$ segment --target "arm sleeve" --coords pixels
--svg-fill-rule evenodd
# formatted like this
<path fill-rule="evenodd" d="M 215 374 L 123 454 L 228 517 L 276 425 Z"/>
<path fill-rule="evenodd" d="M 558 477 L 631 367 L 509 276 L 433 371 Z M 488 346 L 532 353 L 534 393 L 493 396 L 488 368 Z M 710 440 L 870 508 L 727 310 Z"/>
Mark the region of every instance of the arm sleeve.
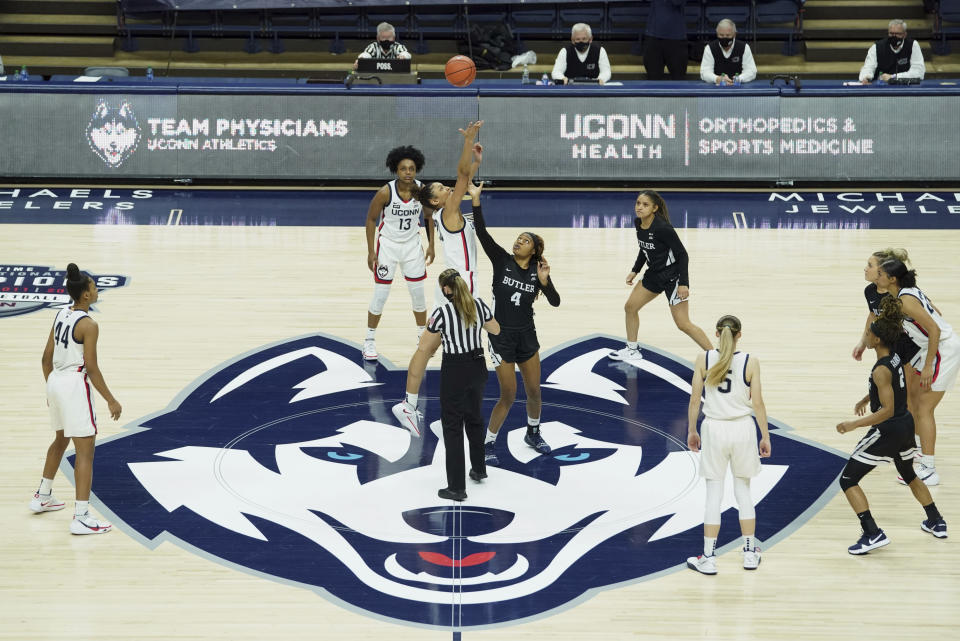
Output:
<path fill-rule="evenodd" d="M 556 307 L 560 306 L 560 297 L 553 283 L 552 278 L 548 277 L 548 282 L 546 286 L 544 286 L 537 281 L 539 289 L 543 292 L 548 301 L 551 306 Z"/>
<path fill-rule="evenodd" d="M 600 51 L 598 64 L 599 68 L 599 74 L 598 79 L 604 83 L 608 82 L 611 79 L 612 73 L 608 56 L 604 48 L 601 46 Z"/>
<path fill-rule="evenodd" d="M 658 232 L 660 240 L 666 244 L 673 253 L 679 273 L 679 285 L 685 286 L 689 287 L 688 264 L 688 255 L 673 226 L 664 226 Z"/>
<path fill-rule="evenodd" d="M 477 205 L 473 210 L 473 221 L 477 237 L 486 254 L 491 261 L 495 265 L 508 256 L 507 252 L 493 240 L 486 228 L 481 206 Z"/>
<path fill-rule="evenodd" d="M 555 80 L 561 80 L 565 77 L 566 65 L 566 49 L 561 49 L 557 56 L 550 76 Z"/>
<path fill-rule="evenodd" d="M 915 40 L 911 51 L 910 68 L 908 71 L 896 74 L 898 78 L 916 78 L 922 80 L 925 75 L 925 65 L 921 49 L 919 43 Z"/>
<path fill-rule="evenodd" d="M 637 258 L 631 270 L 633 273 L 638 274 L 642 269 L 646 262 L 646 258 L 641 248 L 638 254 Z"/>
<path fill-rule="evenodd" d="M 868 50 L 864 64 L 861 69 L 859 75 L 860 81 L 870 81 L 872 82 L 877 68 L 876 45 L 874 43 Z"/>
<path fill-rule="evenodd" d="M 743 69 L 740 78 L 742 83 L 750 82 L 756 79 L 757 73 L 757 69 L 753 55 L 749 44 L 746 44 L 743 59 Z"/>
<path fill-rule="evenodd" d="M 712 52 L 709 45 L 705 45 L 700 67 L 700 76 L 703 81 L 707 83 L 714 84 L 716 83 L 717 76 L 714 72 L 714 61 Z"/>

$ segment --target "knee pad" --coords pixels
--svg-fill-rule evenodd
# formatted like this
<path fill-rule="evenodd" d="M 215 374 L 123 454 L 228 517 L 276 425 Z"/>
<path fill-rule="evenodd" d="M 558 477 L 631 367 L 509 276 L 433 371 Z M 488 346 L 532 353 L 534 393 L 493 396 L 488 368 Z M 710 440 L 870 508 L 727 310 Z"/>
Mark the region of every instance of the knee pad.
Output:
<path fill-rule="evenodd" d="M 724 484 L 723 480 L 718 480 L 706 479 L 706 490 L 705 511 L 704 524 L 717 525 L 721 523 L 721 504 L 724 488 Z"/>
<path fill-rule="evenodd" d="M 750 489 L 750 479 L 741 477 L 734 477 L 734 494 L 737 502 L 740 520 L 750 520 L 756 518 L 755 508 L 753 504 Z"/>
<path fill-rule="evenodd" d="M 917 476 L 916 472 L 913 465 L 913 459 L 904 461 L 899 456 L 895 458 L 894 463 L 899 475 L 908 486 Z"/>
<path fill-rule="evenodd" d="M 412 308 L 414 312 L 426 312 L 426 305 L 423 280 L 418 281 L 407 281 L 408 288 L 410 293 L 412 304 Z"/>
<path fill-rule="evenodd" d="M 864 476 L 873 469 L 873 467 L 855 459 L 849 459 L 842 472 L 839 482 L 841 489 L 845 492 L 852 487 L 857 486 Z"/>
<path fill-rule="evenodd" d="M 390 284 L 374 283 L 374 293 L 369 308 L 369 312 L 374 315 L 378 316 L 382 314 L 384 307 L 389 295 L 390 289 Z"/>

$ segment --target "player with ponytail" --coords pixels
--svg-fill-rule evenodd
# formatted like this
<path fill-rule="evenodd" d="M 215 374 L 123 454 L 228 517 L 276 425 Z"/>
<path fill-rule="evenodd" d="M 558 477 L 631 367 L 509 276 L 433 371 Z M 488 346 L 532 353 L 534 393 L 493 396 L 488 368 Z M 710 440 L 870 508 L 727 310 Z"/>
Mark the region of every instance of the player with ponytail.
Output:
<path fill-rule="evenodd" d="M 721 505 L 727 468 L 731 468 L 743 542 L 743 568 L 749 570 L 757 569 L 761 560 L 761 552 L 755 536 L 756 520 L 754 505 L 750 491 L 750 479 L 760 473 L 760 458 L 772 455 L 765 406 L 762 398 L 758 358 L 735 350 L 741 335 L 741 322 L 736 316 L 725 315 L 715 325 L 720 348 L 702 352 L 698 355 L 691 384 L 691 397 L 688 409 L 688 445 L 693 452 L 700 452 L 700 473 L 706 480 L 703 554 L 686 559 L 688 567 L 704 574 L 717 574 L 715 551 L 720 527 Z M 703 407 L 702 438 L 696 429 L 701 405 L 701 394 L 705 398 Z M 756 435 L 757 426 L 761 437 L 758 445 Z"/>
<path fill-rule="evenodd" d="M 112 525 L 90 515 L 88 505 L 92 482 L 92 471 L 97 423 L 91 384 L 107 402 L 111 418 L 118 420 L 123 409 L 108 389 L 98 364 L 97 346 L 99 328 L 89 315 L 90 306 L 98 300 L 98 291 L 94 280 L 71 262 L 67 269 L 66 289 L 73 301 L 72 305 L 60 310 L 55 319 L 42 355 L 42 369 L 46 384 L 49 412 L 55 437 L 47 452 L 40 485 L 29 506 L 34 513 L 61 510 L 65 505 L 52 494 L 52 483 L 67 446 L 72 439 L 76 453 L 74 473 L 76 493 L 75 515 L 70 525 L 72 534 L 99 534 L 111 531 Z"/>

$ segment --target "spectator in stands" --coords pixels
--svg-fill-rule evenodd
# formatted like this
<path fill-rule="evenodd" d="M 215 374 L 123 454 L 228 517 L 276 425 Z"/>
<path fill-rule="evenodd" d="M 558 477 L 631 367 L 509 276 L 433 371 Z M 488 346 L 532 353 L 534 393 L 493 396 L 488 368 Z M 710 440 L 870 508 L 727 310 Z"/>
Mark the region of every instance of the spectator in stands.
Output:
<path fill-rule="evenodd" d="M 0 75 L 4 75 L 4 68 L 2 60 L 2 57 L 0 57 Z"/>
<path fill-rule="evenodd" d="M 735 23 L 731 20 L 725 18 L 718 23 L 716 29 L 717 38 L 709 42 L 704 49 L 700 70 L 700 76 L 704 82 L 719 85 L 733 85 L 736 77 L 743 83 L 750 82 L 756 78 L 757 71 L 750 47 L 747 43 L 736 38 L 737 32 Z"/>
<path fill-rule="evenodd" d="M 571 44 L 564 47 L 558 54 L 551 74 L 555 84 L 566 84 L 569 79 L 578 79 L 582 78 L 597 79 L 601 85 L 609 81 L 611 77 L 611 69 L 606 50 L 598 43 L 594 45 L 591 27 L 584 23 L 576 23 L 571 30 Z"/>
<path fill-rule="evenodd" d="M 395 41 L 396 37 L 395 28 L 390 24 L 386 22 L 381 22 L 377 28 L 377 41 L 369 44 L 358 56 L 357 60 L 361 58 L 390 59 L 411 59 L 411 55 L 405 46 Z M 357 61 L 355 61 L 352 68 L 357 69 Z"/>
<path fill-rule="evenodd" d="M 879 40 L 868 49 L 867 56 L 859 75 L 860 83 L 870 84 L 878 78 L 884 82 L 888 82 L 892 79 L 913 79 L 922 80 L 925 74 L 925 65 L 919 43 L 915 40 L 907 37 L 907 23 L 899 18 L 889 21 L 887 38 Z"/>
<path fill-rule="evenodd" d="M 685 0 L 652 0 L 650 14 L 646 25 L 643 63 L 649 79 L 658 80 L 665 79 L 664 66 L 668 68 L 670 80 L 685 80 L 687 70 L 688 52 L 685 18 Z"/>

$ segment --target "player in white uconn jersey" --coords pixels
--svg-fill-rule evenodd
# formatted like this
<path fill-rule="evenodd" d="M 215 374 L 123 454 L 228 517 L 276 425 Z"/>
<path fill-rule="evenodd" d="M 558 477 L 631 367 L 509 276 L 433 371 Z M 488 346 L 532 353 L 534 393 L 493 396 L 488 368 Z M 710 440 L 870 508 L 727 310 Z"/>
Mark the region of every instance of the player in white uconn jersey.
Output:
<path fill-rule="evenodd" d="M 926 485 L 938 485 L 940 478 L 935 465 L 936 422 L 934 413 L 946 391 L 953 386 L 960 371 L 960 339 L 925 294 L 917 288 L 916 271 L 908 268 L 904 263 L 894 258 L 880 264 L 877 286 L 900 299 L 905 318 L 901 326 L 918 349 L 909 364 L 919 375 L 920 382 L 919 391 L 912 400 L 916 430 L 921 446 L 921 455 L 916 473 Z"/>
<path fill-rule="evenodd" d="M 687 559 L 687 566 L 704 574 L 717 574 L 715 547 L 720 528 L 721 504 L 728 464 L 731 468 L 743 542 L 743 568 L 754 571 L 759 565 L 762 556 L 755 537 L 756 517 L 750 490 L 750 479 L 760 473 L 760 457 L 770 457 L 771 449 L 765 406 L 762 399 L 759 366 L 757 358 L 734 350 L 741 335 L 741 322 L 734 316 L 726 315 L 716 323 L 719 349 L 702 352 L 697 358 L 691 385 L 691 398 L 688 411 L 688 445 L 693 452 L 700 452 L 700 472 L 706 483 L 703 554 Z M 705 393 L 702 437 L 697 431 L 697 422 L 700 411 L 701 393 Z M 760 428 L 761 438 L 758 445 L 756 437 L 756 425 Z"/>
<path fill-rule="evenodd" d="M 432 216 L 437 234 L 441 243 L 441 248 L 447 268 L 456 269 L 461 275 L 468 287 L 471 294 L 476 295 L 479 275 L 477 268 L 477 240 L 472 213 L 464 216 L 458 207 L 443 207 L 433 212 Z M 481 207 L 480 200 L 483 183 L 476 185 L 471 182 L 467 186 L 467 191 L 471 198 L 472 208 L 474 212 Z M 471 167 L 471 177 L 475 174 L 482 157 L 482 148 L 476 144 L 475 159 Z M 446 300 L 439 285 L 435 289 L 434 308 L 444 305 Z"/>
<path fill-rule="evenodd" d="M 377 191 L 368 209 L 365 229 L 368 251 L 367 264 L 374 277 L 374 294 L 368 310 L 367 331 L 362 350 L 364 360 L 376 360 L 378 356 L 375 344 L 375 335 L 398 265 L 407 283 L 419 336 L 426 326 L 426 303 L 424 293 L 424 282 L 426 278 L 426 266 L 434 261 L 433 221 L 428 218 L 426 222 L 427 227 L 428 247 L 424 254 L 420 232 L 422 207 L 415 194 L 422 184 L 415 177 L 425 164 L 424 155 L 412 146 L 402 146 L 390 150 L 385 164 L 396 177 Z"/>
<path fill-rule="evenodd" d="M 446 266 L 459 272 L 474 295 L 476 287 L 476 263 L 477 259 L 476 232 L 472 221 L 463 216 L 460 211 L 460 204 L 465 194 L 470 192 L 475 208 L 479 206 L 480 187 L 473 185 L 472 180 L 482 161 L 482 146 L 474 142 L 483 121 L 468 124 L 468 128 L 459 130 L 464 139 L 457 167 L 457 177 L 453 188 L 448 187 L 439 182 L 423 184 L 417 198 L 427 210 L 431 211 L 437 233 L 441 237 Z M 435 296 L 435 308 L 446 302 L 438 286 Z"/>
<path fill-rule="evenodd" d="M 42 367 L 47 386 L 47 399 L 52 426 L 56 435 L 48 449 L 40 485 L 28 507 L 36 513 L 60 510 L 65 505 L 52 494 L 52 483 L 67 446 L 72 438 L 76 452 L 74 470 L 76 493 L 75 515 L 70 525 L 72 534 L 98 534 L 111 531 L 112 525 L 90 515 L 88 506 L 92 480 L 92 467 L 97 426 L 91 383 L 107 402 L 111 417 L 117 421 L 123 409 L 108 389 L 98 365 L 97 355 L 98 325 L 88 315 L 89 307 L 99 299 L 95 281 L 71 262 L 67 269 L 67 289 L 74 303 L 58 312 L 42 356 Z"/>

